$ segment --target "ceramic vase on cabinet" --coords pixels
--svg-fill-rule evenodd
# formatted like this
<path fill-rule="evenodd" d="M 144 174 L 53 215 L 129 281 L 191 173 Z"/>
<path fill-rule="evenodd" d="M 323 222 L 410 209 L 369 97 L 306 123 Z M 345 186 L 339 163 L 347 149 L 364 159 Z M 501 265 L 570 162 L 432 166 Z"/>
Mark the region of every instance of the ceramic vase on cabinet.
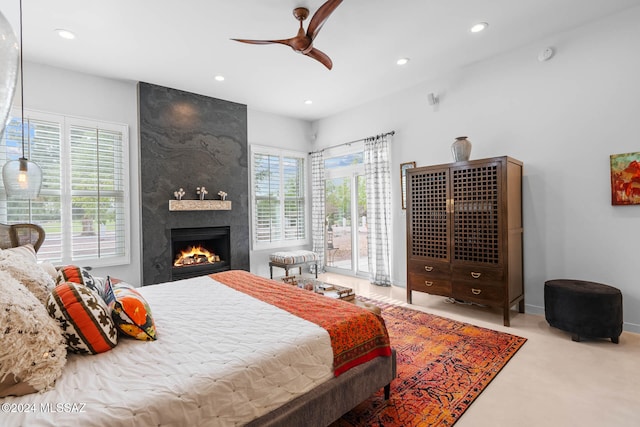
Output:
<path fill-rule="evenodd" d="M 471 142 L 467 138 L 466 136 L 462 136 L 456 138 L 451 147 L 454 160 L 456 162 L 469 160 L 472 146 Z"/>

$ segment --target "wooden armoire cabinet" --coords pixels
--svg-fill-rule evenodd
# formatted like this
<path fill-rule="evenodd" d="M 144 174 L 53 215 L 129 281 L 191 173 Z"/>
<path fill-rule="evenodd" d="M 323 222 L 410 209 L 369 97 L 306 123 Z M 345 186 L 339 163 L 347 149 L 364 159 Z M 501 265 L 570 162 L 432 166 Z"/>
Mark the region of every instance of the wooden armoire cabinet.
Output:
<path fill-rule="evenodd" d="M 518 303 L 519 312 L 524 313 L 522 199 L 522 162 L 505 156 L 410 169 L 407 172 L 407 302 L 412 303 L 412 292 L 417 291 L 502 308 L 504 325 L 510 326 L 510 308 Z"/>

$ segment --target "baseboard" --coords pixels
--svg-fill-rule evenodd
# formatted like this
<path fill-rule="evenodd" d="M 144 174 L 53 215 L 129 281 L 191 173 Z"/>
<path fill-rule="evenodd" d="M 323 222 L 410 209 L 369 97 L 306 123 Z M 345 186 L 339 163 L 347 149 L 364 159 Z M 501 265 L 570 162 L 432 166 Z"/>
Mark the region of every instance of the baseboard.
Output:
<path fill-rule="evenodd" d="M 544 307 L 537 306 L 525 304 L 525 312 L 529 314 L 533 314 L 545 316 L 545 311 Z M 635 333 L 640 334 L 640 325 L 638 324 L 627 322 L 623 322 L 623 331 Z"/>
<path fill-rule="evenodd" d="M 544 316 L 545 312 L 544 307 L 541 307 L 528 304 L 525 303 L 525 312 L 529 314 L 541 315 Z"/>
<path fill-rule="evenodd" d="M 624 322 L 623 325 L 623 330 L 627 332 L 637 333 L 640 334 L 640 325 L 638 324 L 628 322 Z"/>

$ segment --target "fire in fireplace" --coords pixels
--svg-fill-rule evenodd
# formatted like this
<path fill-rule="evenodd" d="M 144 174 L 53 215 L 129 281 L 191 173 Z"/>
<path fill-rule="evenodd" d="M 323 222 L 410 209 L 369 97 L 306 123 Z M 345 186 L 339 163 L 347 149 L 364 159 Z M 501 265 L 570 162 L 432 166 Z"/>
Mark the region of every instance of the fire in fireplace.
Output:
<path fill-rule="evenodd" d="M 171 229 L 172 254 L 172 280 L 176 280 L 223 271 L 230 269 L 230 227 L 211 227 Z"/>
<path fill-rule="evenodd" d="M 198 264 L 202 264 L 220 262 L 221 258 L 200 245 L 196 246 L 188 246 L 185 250 L 181 250 L 179 254 L 177 254 L 174 263 L 174 267 L 180 267 Z"/>

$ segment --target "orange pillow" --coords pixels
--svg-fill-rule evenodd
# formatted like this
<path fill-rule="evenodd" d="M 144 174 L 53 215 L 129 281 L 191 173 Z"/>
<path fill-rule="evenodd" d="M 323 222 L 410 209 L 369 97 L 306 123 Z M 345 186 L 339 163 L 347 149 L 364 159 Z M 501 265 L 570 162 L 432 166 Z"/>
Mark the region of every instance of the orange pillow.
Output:
<path fill-rule="evenodd" d="M 112 316 L 119 330 L 126 335 L 141 340 L 149 341 L 156 340 L 156 327 L 148 304 L 141 294 L 129 285 L 125 283 L 121 283 L 113 287 L 113 294 L 115 298 L 115 302 L 113 306 Z M 107 281 L 108 285 L 111 282 Z"/>
<path fill-rule="evenodd" d="M 56 285 L 65 282 L 71 282 L 87 286 L 98 293 L 102 297 L 103 290 L 102 290 L 100 285 L 86 269 L 75 265 L 66 265 L 58 268 L 58 275 L 56 279 Z"/>
<path fill-rule="evenodd" d="M 83 285 L 70 282 L 65 282 L 58 285 L 52 292 L 47 302 L 47 308 L 50 316 L 58 320 L 62 328 L 69 349 L 75 353 L 96 354 L 110 350 L 117 344 L 118 334 L 109 309 L 97 292 Z"/>

